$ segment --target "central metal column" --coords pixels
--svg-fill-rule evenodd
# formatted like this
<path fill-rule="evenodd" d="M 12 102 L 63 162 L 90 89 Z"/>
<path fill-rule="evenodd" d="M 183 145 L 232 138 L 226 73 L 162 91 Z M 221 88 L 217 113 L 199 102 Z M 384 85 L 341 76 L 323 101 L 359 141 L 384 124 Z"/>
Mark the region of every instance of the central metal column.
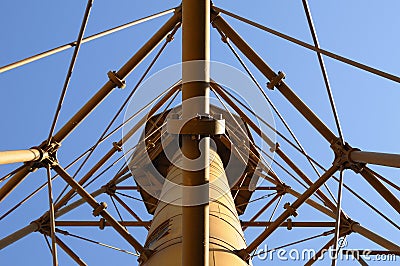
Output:
<path fill-rule="evenodd" d="M 182 59 L 183 63 L 182 72 L 182 117 L 184 120 L 196 117 L 198 114 L 202 115 L 209 114 L 209 87 L 210 75 L 209 70 L 210 48 L 210 0 L 182 0 Z M 183 203 L 193 202 L 193 199 L 206 199 L 206 203 L 198 205 L 186 206 L 183 207 L 182 224 L 182 265 L 200 266 L 209 265 L 209 215 L 208 190 L 200 192 L 203 195 L 193 195 L 189 189 L 183 189 Z M 183 159 L 183 186 L 197 186 L 209 183 L 209 169 L 208 165 L 210 137 L 204 137 L 201 141 L 196 136 L 182 135 L 182 152 L 185 157 L 192 160 L 202 158 L 195 166 L 188 160 Z M 192 60 L 202 60 L 193 65 L 184 63 Z M 190 170 L 194 167 L 202 170 Z M 196 96 L 196 100 L 192 99 Z"/>

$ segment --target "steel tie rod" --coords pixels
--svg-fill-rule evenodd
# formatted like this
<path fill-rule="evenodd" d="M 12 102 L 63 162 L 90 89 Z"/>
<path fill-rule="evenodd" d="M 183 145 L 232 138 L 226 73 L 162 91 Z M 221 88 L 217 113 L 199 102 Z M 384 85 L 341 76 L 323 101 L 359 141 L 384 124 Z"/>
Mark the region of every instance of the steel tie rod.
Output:
<path fill-rule="evenodd" d="M 108 35 L 128 28 L 142 23 L 165 15 L 175 12 L 176 8 L 172 8 L 167 10 L 150 15 L 130 22 L 95 34 L 82 39 L 82 44 Z M 2 73 L 24 65 L 38 60 L 54 54 L 68 49 L 73 47 L 77 45 L 76 41 L 74 41 L 49 50 L 43 52 L 9 64 L 4 66 L 0 67 L 0 73 Z"/>
<path fill-rule="evenodd" d="M 75 114 L 52 138 L 53 141 L 60 144 L 63 140 L 69 136 L 74 130 L 117 86 L 114 80 L 118 79 L 122 84 L 125 79 L 155 48 L 173 29 L 181 20 L 181 12 L 177 10 L 174 15 L 136 52 L 134 56 L 129 59 L 117 72 L 109 72 L 111 75 L 110 80 L 106 82 L 100 90 Z M 28 176 L 31 171 L 36 169 L 32 169 L 29 167 L 25 167 L 19 171 L 4 185 L 0 189 L 0 202 L 6 198 L 13 189 L 17 186 Z"/>
<path fill-rule="evenodd" d="M 284 34 L 277 31 L 255 22 L 225 10 L 215 6 L 213 7 L 216 12 L 220 12 L 245 23 L 262 30 L 274 35 L 308 49 L 322 54 L 336 60 L 341 62 L 363 70 L 365 71 L 395 82 L 400 83 L 400 77 L 394 75 L 380 70 L 355 61 L 328 51 L 323 49 L 317 48 L 312 45 L 290 36 Z"/>

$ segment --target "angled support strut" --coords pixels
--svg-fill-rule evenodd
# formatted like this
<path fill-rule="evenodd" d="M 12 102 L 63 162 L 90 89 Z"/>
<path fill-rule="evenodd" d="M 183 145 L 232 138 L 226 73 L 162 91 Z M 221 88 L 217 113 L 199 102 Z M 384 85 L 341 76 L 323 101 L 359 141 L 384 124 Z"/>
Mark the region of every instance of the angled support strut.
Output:
<path fill-rule="evenodd" d="M 168 35 L 181 20 L 181 9 L 179 8 L 175 10 L 175 14 L 147 41 L 136 53 L 133 57 L 120 68 L 114 75 L 119 78 L 115 80 L 117 84 L 109 80 L 103 86 L 77 113 L 52 137 L 52 143 L 49 145 L 55 145 L 59 146 L 76 128 L 114 89 L 118 85 L 123 85 L 122 82 L 155 48 L 163 39 L 167 38 Z M 28 176 L 30 172 L 34 171 L 38 168 L 36 167 L 25 166 L 10 178 L 10 179 L 4 186 L 0 188 L 0 202 L 6 198 L 13 189 L 17 186 Z M 39 146 L 39 147 L 45 150 L 49 148 L 46 141 Z"/>
<path fill-rule="evenodd" d="M 74 189 L 93 209 L 93 215 L 96 216 L 101 215 L 120 235 L 138 251 L 141 255 L 141 260 L 146 260 L 150 254 L 149 250 L 145 250 L 141 244 L 116 220 L 105 210 L 107 206 L 105 203 L 98 203 L 93 196 L 92 196 L 75 180 L 58 164 L 53 166 L 53 169 Z"/>

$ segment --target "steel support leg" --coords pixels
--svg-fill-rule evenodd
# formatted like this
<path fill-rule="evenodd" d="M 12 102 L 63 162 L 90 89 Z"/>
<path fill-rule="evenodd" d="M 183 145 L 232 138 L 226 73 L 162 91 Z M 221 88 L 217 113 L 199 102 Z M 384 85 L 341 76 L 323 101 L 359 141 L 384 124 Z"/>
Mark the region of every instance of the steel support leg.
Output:
<path fill-rule="evenodd" d="M 298 208 L 319 188 L 340 168 L 340 166 L 334 165 L 325 172 L 325 173 L 296 200 L 290 205 L 286 205 L 286 210 L 278 217 L 276 219 L 273 223 L 244 250 L 242 252 L 240 255 L 244 257 L 248 256 L 250 253 L 257 249 L 258 246 L 279 227 L 279 225 L 285 221 L 286 219 L 295 214 L 297 208 Z"/>
<path fill-rule="evenodd" d="M 114 145 L 79 181 L 79 184 L 82 185 L 90 178 L 116 153 L 123 144 L 126 141 L 140 128 L 145 124 L 147 118 L 150 117 L 159 110 L 160 107 L 179 89 L 181 85 L 177 84 L 177 85 L 173 86 L 169 92 L 158 102 L 153 106 L 148 115 L 144 117 L 124 135 L 124 137 Z M 74 190 L 70 190 L 55 206 L 56 211 L 60 208 L 65 205 L 74 193 Z"/>
<path fill-rule="evenodd" d="M 181 14 L 178 10 L 148 41 L 136 52 L 136 54 L 115 73 L 115 77 L 122 81 L 124 81 L 133 70 L 155 49 L 160 42 L 166 38 L 170 31 L 172 31 L 176 25 L 181 19 Z M 117 85 L 113 81 L 109 80 L 97 93 L 54 135 L 53 140 L 59 143 L 61 143 L 96 107 L 100 104 Z"/>
<path fill-rule="evenodd" d="M 39 230 L 39 225 L 35 223 L 31 223 L 23 228 L 18 230 L 2 239 L 0 239 L 0 250 L 1 250 L 10 245 L 14 243 L 35 231 Z"/>
<path fill-rule="evenodd" d="M 387 250 L 400 252 L 400 246 L 375 233 L 371 231 L 357 223 L 355 223 L 351 225 L 351 230 L 361 235 L 384 248 L 388 249 Z"/>
<path fill-rule="evenodd" d="M 40 160 L 42 156 L 40 150 L 33 148 L 32 149 L 24 150 L 3 151 L 0 152 L 0 164 L 9 164 L 23 162 L 28 162 Z"/>
<path fill-rule="evenodd" d="M 375 175 L 366 168 L 363 168 L 360 172 L 360 173 L 365 179 L 382 197 L 400 214 L 400 202 L 398 198 L 378 179 Z"/>
<path fill-rule="evenodd" d="M 26 166 L 24 167 L 13 175 L 0 189 L 0 203 L 20 184 L 29 174 L 32 171 L 29 166 Z"/>
<path fill-rule="evenodd" d="M 55 165 L 53 168 L 71 187 L 75 189 L 78 194 L 94 209 L 93 213 L 95 216 L 100 215 L 105 218 L 108 223 L 129 243 L 140 253 L 144 255 L 144 251 L 145 251 L 143 247 L 126 229 L 105 210 L 106 206 L 97 202 L 90 194 L 59 165 Z"/>
<path fill-rule="evenodd" d="M 28 225 L 1 239 L 0 240 L 0 250 L 8 246 L 30 234 L 40 229 L 40 224 L 36 222 L 33 222 Z M 56 210 L 55 217 L 58 218 L 66 214 L 84 204 L 85 204 L 85 199 L 81 198 L 57 211 Z M 106 192 L 107 188 L 103 187 L 90 194 L 94 198 Z M 129 175 L 125 175 L 125 176 L 117 178 L 114 182 L 117 184 L 129 178 Z M 56 224 L 57 226 L 57 221 Z"/>
<path fill-rule="evenodd" d="M 220 16 L 218 14 L 213 20 L 213 25 L 223 32 L 239 49 L 253 64 L 271 83 L 276 83 L 272 81 L 279 77 L 263 60 L 250 46 L 247 42 L 243 40 L 239 34 Z M 275 86 L 290 103 L 303 115 L 324 138 L 330 143 L 334 142 L 337 138 L 335 135 L 313 112 L 283 81 L 278 81 Z"/>
<path fill-rule="evenodd" d="M 400 168 L 400 154 L 396 154 L 380 153 L 376 152 L 356 151 L 352 151 L 350 154 L 350 159 L 355 162 L 373 164 L 392 167 Z"/>
<path fill-rule="evenodd" d="M 215 83 L 211 83 L 211 88 L 226 101 L 240 116 L 271 148 L 275 148 L 276 144 L 272 142 L 272 140 L 268 138 L 256 124 L 232 101 L 219 85 Z M 291 160 L 278 146 L 275 151 L 278 156 L 284 160 L 287 165 L 294 171 L 309 185 L 313 183 Z M 331 210 L 335 210 L 335 206 L 333 202 L 329 200 L 329 199 L 322 191 L 318 189 L 316 193 L 323 199 L 325 205 L 329 207 Z"/>

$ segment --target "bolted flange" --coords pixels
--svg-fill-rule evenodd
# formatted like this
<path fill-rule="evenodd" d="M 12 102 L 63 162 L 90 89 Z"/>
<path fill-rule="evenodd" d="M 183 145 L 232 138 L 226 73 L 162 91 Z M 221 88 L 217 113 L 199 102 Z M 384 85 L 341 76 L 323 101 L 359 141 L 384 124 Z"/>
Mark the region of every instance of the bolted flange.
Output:
<path fill-rule="evenodd" d="M 93 216 L 99 216 L 101 212 L 107 208 L 107 204 L 105 202 L 101 202 L 93 211 Z"/>
<path fill-rule="evenodd" d="M 295 208 L 293 208 L 289 202 L 288 202 L 284 204 L 284 209 L 288 210 L 292 216 L 296 217 L 298 214 Z"/>
<path fill-rule="evenodd" d="M 167 124 L 167 132 L 171 134 L 192 135 L 206 135 L 208 136 L 221 135 L 225 133 L 225 120 L 219 115 L 215 115 L 215 118 L 209 115 L 198 115 L 197 117 L 187 120 L 176 118 L 176 116 L 172 116 L 168 119 Z"/>
<path fill-rule="evenodd" d="M 110 71 L 107 73 L 107 77 L 108 75 L 110 81 L 116 86 L 119 88 L 123 89 L 126 86 L 125 81 L 120 79 L 117 75 L 116 71 Z"/>
<path fill-rule="evenodd" d="M 280 85 L 282 81 L 285 77 L 285 73 L 281 71 L 279 71 L 277 76 L 274 77 L 271 81 L 267 83 L 267 88 L 271 90 L 275 89 L 273 88 Z"/>

